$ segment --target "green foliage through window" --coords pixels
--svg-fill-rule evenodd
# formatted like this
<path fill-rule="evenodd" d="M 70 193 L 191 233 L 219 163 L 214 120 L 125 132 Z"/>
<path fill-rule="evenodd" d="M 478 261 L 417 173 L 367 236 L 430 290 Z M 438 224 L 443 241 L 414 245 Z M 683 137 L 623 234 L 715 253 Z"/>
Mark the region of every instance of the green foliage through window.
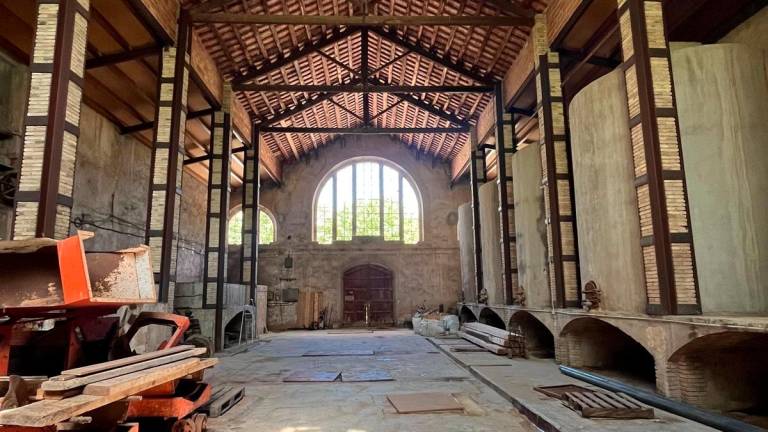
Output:
<path fill-rule="evenodd" d="M 264 211 L 259 210 L 259 244 L 264 245 L 273 243 L 275 240 L 275 226 L 271 217 Z M 243 218 L 243 214 L 242 210 L 240 210 L 232 216 L 228 223 L 228 244 L 233 245 L 238 245 L 242 244 Z"/>
<path fill-rule="evenodd" d="M 401 171 L 389 165 L 376 161 L 360 161 L 344 166 L 331 175 L 321 187 L 315 205 L 315 238 L 318 243 L 330 244 L 336 241 L 349 241 L 354 236 L 382 237 L 389 241 L 402 241 L 407 244 L 414 244 L 420 241 L 420 203 L 412 184 Z"/>

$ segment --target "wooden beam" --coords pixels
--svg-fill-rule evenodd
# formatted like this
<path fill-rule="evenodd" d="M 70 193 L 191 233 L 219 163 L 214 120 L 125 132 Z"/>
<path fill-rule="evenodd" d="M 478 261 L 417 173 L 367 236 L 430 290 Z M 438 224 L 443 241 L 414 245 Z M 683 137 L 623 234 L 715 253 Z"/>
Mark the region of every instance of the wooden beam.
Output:
<path fill-rule="evenodd" d="M 385 31 L 384 29 L 374 28 L 371 32 L 392 43 L 400 46 L 434 63 L 435 63 L 484 85 L 493 85 L 493 79 L 486 74 L 470 69 L 462 64 L 453 61 L 447 56 L 435 51 L 429 50 L 417 44 L 412 43 L 402 38 L 394 31 Z"/>
<path fill-rule="evenodd" d="M 457 86 L 445 85 L 439 85 L 435 86 L 431 85 L 394 85 L 360 84 L 316 85 L 267 84 L 240 84 L 233 86 L 233 90 L 239 91 L 260 92 L 285 92 L 308 93 L 386 93 L 487 93 L 493 91 L 493 87 L 489 86 L 455 85 Z"/>
<path fill-rule="evenodd" d="M 244 83 L 260 76 L 267 75 L 274 71 L 278 70 L 285 66 L 297 61 L 315 52 L 319 52 L 324 49 L 337 43 L 357 33 L 360 29 L 349 28 L 334 33 L 329 37 L 320 40 L 314 43 L 307 44 L 296 50 L 284 57 L 279 58 L 273 62 L 264 64 L 258 67 L 253 68 L 245 73 L 232 79 L 232 84 L 235 85 Z"/>
<path fill-rule="evenodd" d="M 506 16 L 407 16 L 377 15 L 355 16 L 331 15 L 264 15 L 237 13 L 193 13 L 189 15 L 194 23 L 219 23 L 242 24 L 271 25 L 310 25 L 333 26 L 373 27 L 396 26 L 456 26 L 489 27 L 530 26 L 534 23 L 531 18 Z"/>
<path fill-rule="evenodd" d="M 311 134 L 315 133 L 328 134 L 337 134 L 342 135 L 349 134 L 360 135 L 383 134 L 435 134 L 458 133 L 465 133 L 469 131 L 469 127 L 451 127 L 445 128 L 441 127 L 407 128 L 409 127 L 397 128 L 354 127 L 348 128 L 322 127 L 272 127 L 269 126 L 260 128 L 262 133 L 302 133 Z"/>

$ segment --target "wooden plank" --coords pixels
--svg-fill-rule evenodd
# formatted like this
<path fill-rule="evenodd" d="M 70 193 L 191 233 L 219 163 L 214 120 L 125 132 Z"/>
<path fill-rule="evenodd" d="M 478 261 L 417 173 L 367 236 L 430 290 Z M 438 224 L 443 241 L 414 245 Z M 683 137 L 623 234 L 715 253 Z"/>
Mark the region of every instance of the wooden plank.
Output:
<path fill-rule="evenodd" d="M 97 373 L 65 380 L 52 380 L 44 382 L 41 387 L 43 391 L 49 391 L 58 392 L 72 389 L 84 386 L 88 384 L 105 380 L 152 368 L 182 360 L 203 355 L 207 352 L 207 348 L 196 348 L 161 357 L 160 357 L 118 368 L 112 369 Z"/>
<path fill-rule="evenodd" d="M 489 334 L 498 337 L 503 338 L 507 338 L 510 336 L 511 332 L 501 329 L 487 325 L 479 323 L 465 323 L 464 327 L 477 331 Z"/>
<path fill-rule="evenodd" d="M 103 396 L 84 394 L 60 400 L 46 400 L 34 403 L 18 408 L 0 411 L 0 424 L 10 426 L 43 427 L 62 422 L 70 418 L 95 409 L 148 389 L 164 382 L 183 377 L 189 373 L 187 368 L 173 373 L 167 373 L 157 382 L 150 380 L 135 380 L 131 388 L 121 387 L 122 391 Z M 214 365 L 219 361 L 215 359 L 208 359 L 204 360 L 190 359 L 197 362 L 194 369 L 201 370 Z"/>
<path fill-rule="evenodd" d="M 175 379 L 181 378 L 188 375 L 213 366 L 218 363 L 218 359 L 214 358 L 206 359 L 191 358 L 174 363 L 161 366 L 133 373 L 87 385 L 83 390 L 83 394 L 97 396 L 106 396 L 123 395 L 120 397 L 125 397 L 136 393 L 142 390 L 156 386 Z"/>
<path fill-rule="evenodd" d="M 502 338 L 490 335 L 471 329 L 466 328 L 462 330 L 468 334 L 486 342 L 505 347 L 509 347 L 512 345 L 510 340 L 507 338 Z"/>
<path fill-rule="evenodd" d="M 61 378 L 64 376 L 82 376 L 101 372 L 107 370 L 142 362 L 196 348 L 192 345 L 182 345 L 164 350 L 154 351 L 125 358 L 96 364 L 62 371 L 61 376 L 49 378 L 52 380 L 69 379 L 71 378 Z"/>
<path fill-rule="evenodd" d="M 493 344 L 488 343 L 477 338 L 473 336 L 467 334 L 463 332 L 459 332 L 460 337 L 486 349 L 491 352 L 498 355 L 506 355 L 508 351 L 506 348 Z"/>

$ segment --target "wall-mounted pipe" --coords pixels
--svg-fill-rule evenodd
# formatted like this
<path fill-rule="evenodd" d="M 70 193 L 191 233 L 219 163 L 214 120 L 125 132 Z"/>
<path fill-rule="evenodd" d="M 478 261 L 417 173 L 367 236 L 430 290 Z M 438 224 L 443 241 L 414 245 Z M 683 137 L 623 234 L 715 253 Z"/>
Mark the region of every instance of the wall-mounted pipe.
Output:
<path fill-rule="evenodd" d="M 660 395 L 637 388 L 612 379 L 578 369 L 565 366 L 559 366 L 561 373 L 611 391 L 624 393 L 646 404 L 727 432 L 762 432 L 766 430 L 738 420 L 695 407 L 691 405 L 669 399 Z"/>

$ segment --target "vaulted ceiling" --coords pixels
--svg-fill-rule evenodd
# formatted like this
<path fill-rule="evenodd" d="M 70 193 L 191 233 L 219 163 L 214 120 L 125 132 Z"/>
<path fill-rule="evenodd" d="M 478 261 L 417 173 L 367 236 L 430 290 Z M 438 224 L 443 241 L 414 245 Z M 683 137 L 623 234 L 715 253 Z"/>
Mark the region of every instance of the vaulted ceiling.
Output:
<path fill-rule="evenodd" d="M 225 79 L 240 83 L 305 85 L 310 84 L 328 85 L 354 83 L 360 81 L 362 42 L 360 29 L 314 25 L 260 25 L 221 23 L 196 23 L 195 31 L 219 67 Z M 501 79 L 520 51 L 530 30 L 526 27 L 399 26 L 370 29 L 368 36 L 370 77 L 378 84 L 448 86 L 484 84 Z M 237 96 L 257 124 L 296 127 L 355 127 L 363 119 L 363 95 L 359 93 L 262 92 L 240 91 Z M 492 100 L 488 93 L 418 93 L 408 94 L 372 93 L 369 97 L 372 126 L 391 128 L 404 127 L 444 127 L 474 124 L 482 110 Z M 514 15 L 509 7 L 541 12 L 547 3 L 536 0 L 369 0 L 366 6 L 368 15 L 424 16 L 485 16 Z M 182 0 L 184 9 L 262 15 L 362 15 L 362 2 L 345 0 L 207 0 Z M 262 137 L 273 153 L 285 161 L 296 160 L 320 148 L 335 137 L 327 133 L 267 133 Z M 454 157 L 467 139 L 466 133 L 445 134 L 400 134 L 399 139 L 408 145 L 435 157 L 448 160 Z"/>

